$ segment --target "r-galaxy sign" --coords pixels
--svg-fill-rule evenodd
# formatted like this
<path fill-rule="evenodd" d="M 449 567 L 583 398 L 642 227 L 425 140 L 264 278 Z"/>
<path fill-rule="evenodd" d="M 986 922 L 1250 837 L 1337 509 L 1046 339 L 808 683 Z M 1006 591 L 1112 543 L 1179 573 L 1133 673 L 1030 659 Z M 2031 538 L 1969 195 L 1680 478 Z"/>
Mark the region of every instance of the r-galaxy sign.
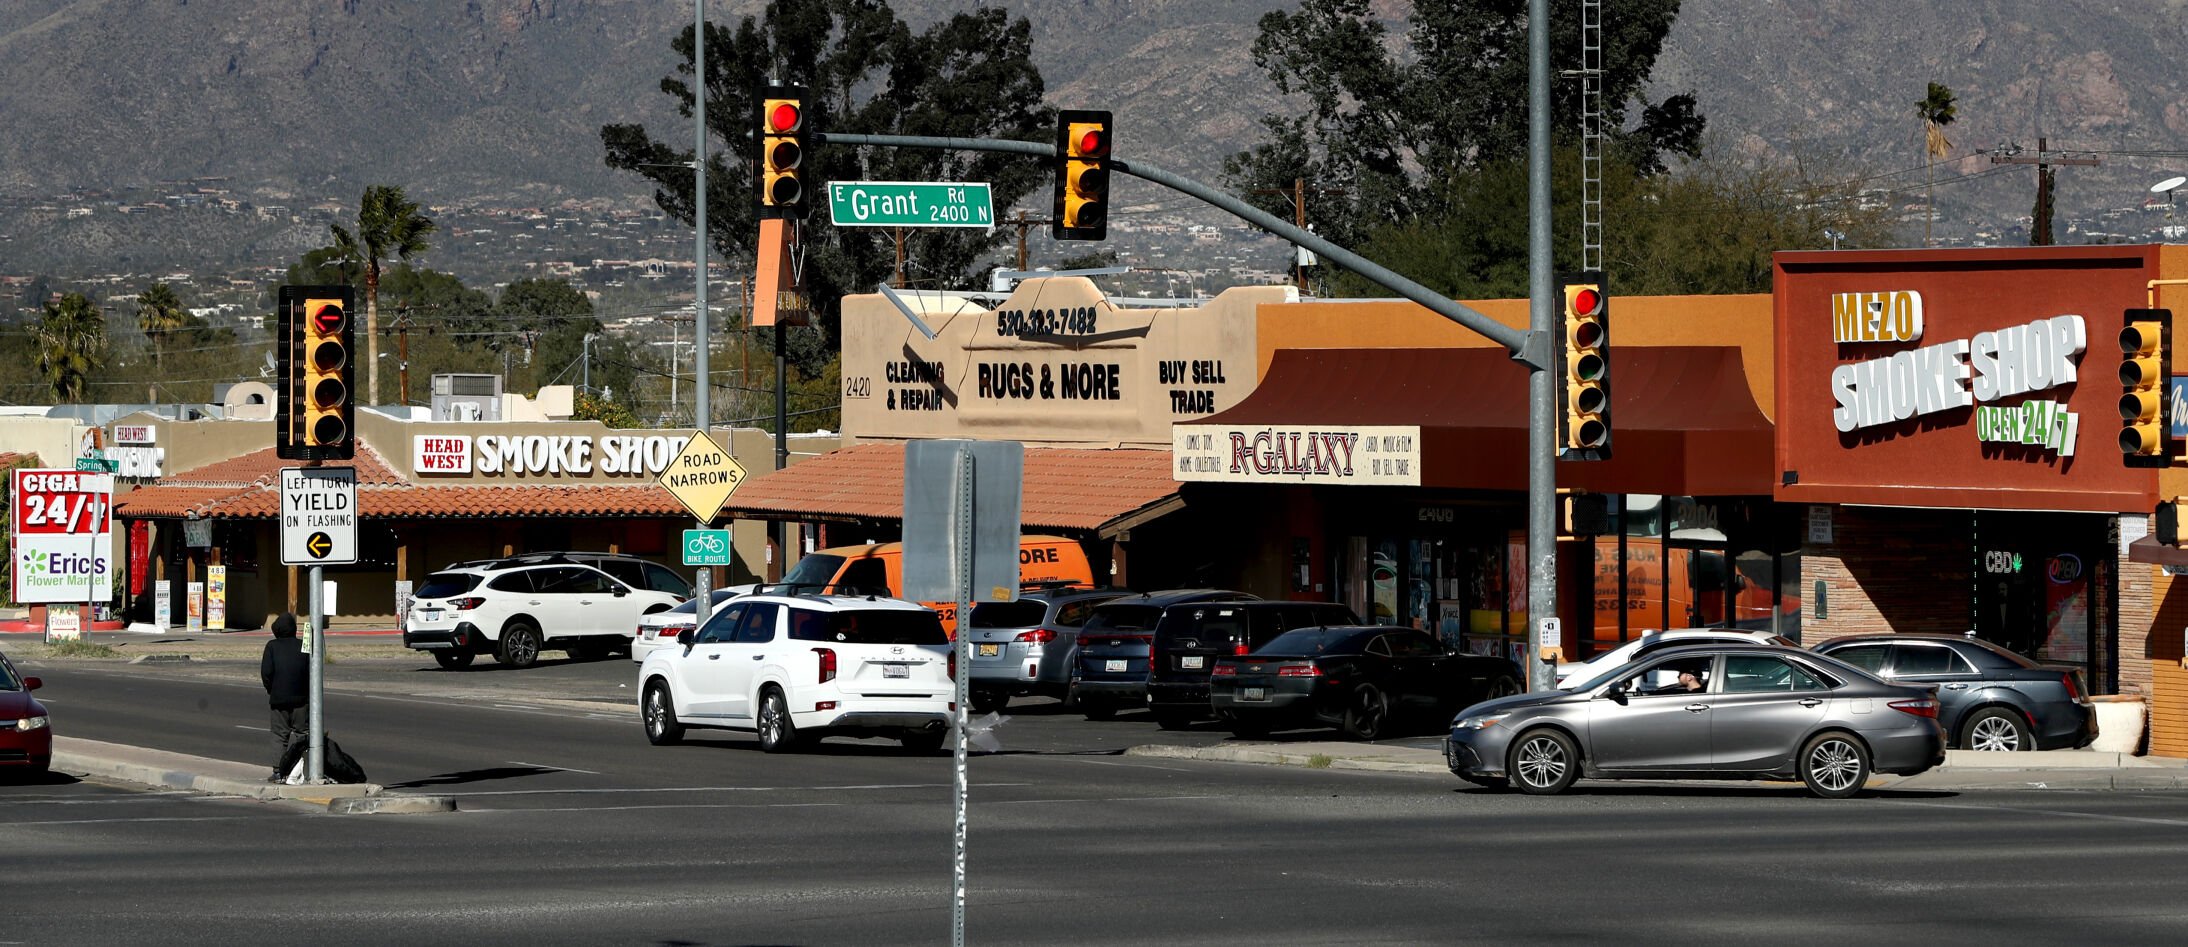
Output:
<path fill-rule="evenodd" d="M 1835 428 L 1845 433 L 2071 384 L 2077 380 L 2078 360 L 2088 345 L 2084 318 L 2070 314 L 2032 320 L 2028 323 L 1837 366 L 1831 373 Z M 1921 296 L 1913 291 L 1834 294 L 1834 335 L 1839 343 L 1909 342 L 1921 339 L 1924 323 Z"/>

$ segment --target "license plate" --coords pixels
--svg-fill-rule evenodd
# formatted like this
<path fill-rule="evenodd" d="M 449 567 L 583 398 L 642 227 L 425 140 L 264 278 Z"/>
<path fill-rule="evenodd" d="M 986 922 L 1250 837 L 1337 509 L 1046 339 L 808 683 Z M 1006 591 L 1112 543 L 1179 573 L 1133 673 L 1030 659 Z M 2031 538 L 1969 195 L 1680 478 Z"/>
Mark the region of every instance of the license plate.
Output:
<path fill-rule="evenodd" d="M 1203 656 L 1183 656 L 1180 661 L 1180 667 L 1184 669 L 1199 669 L 1203 667 L 1204 660 Z"/>
<path fill-rule="evenodd" d="M 421 611 L 422 620 L 433 621 L 439 620 L 442 616 L 441 610 L 436 609 L 426 609 Z"/>
<path fill-rule="evenodd" d="M 1127 667 L 1127 660 L 1114 659 L 1105 661 L 1105 669 L 1107 672 L 1120 673 L 1125 671 Z"/>
<path fill-rule="evenodd" d="M 883 675 L 885 679 L 892 678 L 908 678 L 909 674 L 909 666 L 892 664 L 883 666 Z"/>
<path fill-rule="evenodd" d="M 982 657 L 994 657 L 1000 654 L 1000 644 L 986 643 L 977 644 L 977 656 Z"/>
<path fill-rule="evenodd" d="M 1242 691 L 1241 699 L 1251 701 L 1262 701 L 1267 699 L 1266 690 L 1264 687 L 1244 687 Z"/>

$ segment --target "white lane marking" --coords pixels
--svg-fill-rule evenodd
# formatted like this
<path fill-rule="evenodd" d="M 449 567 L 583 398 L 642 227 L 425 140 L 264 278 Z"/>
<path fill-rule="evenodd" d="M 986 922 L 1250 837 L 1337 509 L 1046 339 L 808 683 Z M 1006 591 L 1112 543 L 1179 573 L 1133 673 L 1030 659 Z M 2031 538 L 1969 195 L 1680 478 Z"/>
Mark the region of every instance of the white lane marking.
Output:
<path fill-rule="evenodd" d="M 467 797 L 569 794 L 661 793 L 708 792 L 817 792 L 821 791 L 935 789 L 947 788 L 952 784 L 926 783 L 922 784 L 880 784 L 837 786 L 784 786 L 780 787 L 746 786 L 643 787 L 625 788 L 581 788 L 462 791 L 444 787 L 435 790 L 436 794 L 459 795 Z M 975 783 L 972 788 L 977 789 L 1026 787 L 1032 783 Z"/>
<path fill-rule="evenodd" d="M 160 817 L 93 819 L 30 821 L 0 823 L 10 827 L 34 826 L 117 824 L 189 822 L 236 821 L 260 817 L 258 816 L 204 816 L 202 817 Z"/>
<path fill-rule="evenodd" d="M 536 768 L 593 775 L 605 775 L 600 772 L 559 766 L 518 761 L 504 761 L 510 765 L 532 767 Z"/>
<path fill-rule="evenodd" d="M 1125 763 L 1116 761 L 1092 759 L 1081 757 L 1062 756 L 1056 758 L 1075 762 L 1096 765 L 1104 765 L 1121 767 L 1150 769 L 1168 772 L 1189 772 L 1193 771 L 1179 767 L 1173 767 L 1139 763 Z"/>
<path fill-rule="evenodd" d="M 234 725 L 238 729 L 242 729 L 256 731 L 260 731 L 268 729 L 268 728 L 262 726 L 246 725 Z"/>
<path fill-rule="evenodd" d="M 2018 814 L 2039 814 L 2056 816 L 2128 823 L 2188 827 L 2188 820 L 2116 815 L 2065 810 L 2039 809 L 2000 805 L 1996 806 L 1924 802 L 1901 800 L 1881 800 L 1900 805 L 1975 811 L 1985 811 Z"/>
<path fill-rule="evenodd" d="M 1183 795 L 1079 798 L 1043 798 L 1000 800 L 979 800 L 982 805 L 1039 804 L 1110 802 L 1173 801 L 1217 800 L 1235 798 L 1231 796 L 1209 794 L 1207 795 Z"/>
<path fill-rule="evenodd" d="M 753 804 L 703 803 L 699 804 L 667 804 L 534 808 L 515 807 L 507 808 L 475 808 L 464 810 L 476 814 L 498 813 L 502 814 L 587 812 L 695 809 L 765 809 L 843 807 L 844 803 L 771 803 Z"/>

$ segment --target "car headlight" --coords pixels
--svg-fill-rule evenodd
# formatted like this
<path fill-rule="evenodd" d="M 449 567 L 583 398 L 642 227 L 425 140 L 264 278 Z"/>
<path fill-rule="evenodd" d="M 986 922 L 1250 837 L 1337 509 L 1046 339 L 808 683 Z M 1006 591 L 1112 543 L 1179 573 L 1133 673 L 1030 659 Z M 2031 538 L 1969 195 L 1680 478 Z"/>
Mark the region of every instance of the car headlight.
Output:
<path fill-rule="evenodd" d="M 1509 715 L 1503 714 L 1492 714 L 1490 715 L 1480 715 L 1460 718 L 1453 725 L 1455 729 L 1480 730 L 1497 725 Z"/>
<path fill-rule="evenodd" d="M 13 728 L 24 733 L 49 727 L 50 720 L 48 716 L 41 715 L 31 717 L 21 718 L 13 722 Z"/>

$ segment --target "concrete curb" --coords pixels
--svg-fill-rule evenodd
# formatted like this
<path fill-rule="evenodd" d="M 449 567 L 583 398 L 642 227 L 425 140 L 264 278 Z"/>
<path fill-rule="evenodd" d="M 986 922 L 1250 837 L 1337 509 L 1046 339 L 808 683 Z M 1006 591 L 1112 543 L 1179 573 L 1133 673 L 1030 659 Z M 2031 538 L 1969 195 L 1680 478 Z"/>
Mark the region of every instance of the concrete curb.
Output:
<path fill-rule="evenodd" d="M 383 787 L 373 783 L 307 785 L 271 784 L 256 776 L 265 770 L 256 765 L 78 738 L 56 737 L 52 765 L 54 769 L 151 786 L 271 801 L 290 800 L 321 804 L 336 813 L 395 813 L 455 811 L 454 797 L 386 794 Z"/>
<path fill-rule="evenodd" d="M 1142 745 L 1125 749 L 1124 756 L 1283 765 L 1358 771 L 1449 774 L 1449 770 L 1438 755 L 1435 762 L 1342 755 L 1317 752 L 1288 751 L 1269 745 L 1196 747 L 1165 745 Z M 1434 751 L 1412 751 L 1432 755 Z M 1327 761 L 1321 765 L 1315 765 L 1318 759 Z"/>

